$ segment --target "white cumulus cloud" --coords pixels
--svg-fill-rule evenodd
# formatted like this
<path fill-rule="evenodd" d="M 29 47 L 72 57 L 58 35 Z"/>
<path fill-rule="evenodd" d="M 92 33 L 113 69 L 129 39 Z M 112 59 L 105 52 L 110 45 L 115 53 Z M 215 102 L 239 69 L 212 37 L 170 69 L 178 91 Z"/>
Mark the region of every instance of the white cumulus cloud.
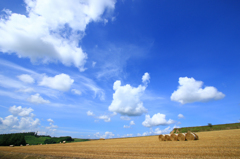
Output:
<path fill-rule="evenodd" d="M 11 107 L 10 106 L 9 111 L 15 116 L 29 116 L 32 111 L 35 111 L 31 108 L 24 108 L 20 106 L 16 107 L 15 105 Z"/>
<path fill-rule="evenodd" d="M 9 108 L 10 113 L 12 113 L 12 115 L 8 115 L 7 117 L 3 118 L 0 117 L 0 128 L 1 132 L 6 133 L 13 132 L 26 131 L 24 132 L 28 131 L 37 130 L 34 128 L 37 128 L 40 124 L 40 120 L 37 118 L 34 119 L 34 114 L 32 113 L 30 112 L 34 111 L 33 109 L 29 108 L 12 106 L 12 107 Z M 31 115 L 29 114 L 31 113 Z"/>
<path fill-rule="evenodd" d="M 106 115 L 102 115 L 97 118 L 104 120 L 106 122 L 110 122 L 111 120 L 112 119 L 108 116 Z"/>
<path fill-rule="evenodd" d="M 92 111 L 88 111 L 87 114 L 89 116 L 94 116 L 94 115 Z"/>
<path fill-rule="evenodd" d="M 121 86 L 121 81 L 117 80 L 118 81 L 114 82 L 113 88 L 115 91 L 115 93 L 113 95 L 113 99 L 111 105 L 108 107 L 109 111 L 120 113 L 122 115 L 133 116 L 137 116 L 147 112 L 147 109 L 143 106 L 143 102 L 140 99 L 141 96 L 144 92 L 146 88 L 146 86 L 139 85 L 138 87 L 132 87 L 132 86 L 128 84 L 124 86 Z"/>
<path fill-rule="evenodd" d="M 146 84 L 150 82 L 150 77 L 149 73 L 146 72 L 142 77 L 142 82 Z"/>
<path fill-rule="evenodd" d="M 57 75 L 53 77 L 44 76 L 42 80 L 39 84 L 40 86 L 44 86 L 54 89 L 62 91 L 68 91 L 73 83 L 74 81 L 75 80 L 71 79 L 69 75 L 63 73 L 58 75 Z"/>
<path fill-rule="evenodd" d="M 166 115 L 164 114 L 156 113 L 158 114 L 154 114 L 151 119 L 150 115 L 146 115 L 145 117 L 145 121 L 142 122 L 142 125 L 146 127 L 151 127 L 161 125 L 167 125 L 172 124 L 175 122 L 171 119 L 168 120 L 168 121 L 165 119 Z"/>
<path fill-rule="evenodd" d="M 111 117 L 116 116 L 114 115 L 118 115 L 114 112 L 113 114 L 105 115 L 96 116 L 92 111 L 87 111 L 87 115 L 90 116 L 91 116 L 98 119 L 104 120 L 106 122 L 110 122 L 111 121 Z M 95 122 L 98 122 L 100 120 L 95 120 Z"/>
<path fill-rule="evenodd" d="M 18 125 L 14 125 L 13 128 L 20 129 L 24 129 L 35 128 L 39 126 L 40 125 L 40 121 L 37 117 L 34 121 L 34 119 L 30 117 L 22 117 L 19 122 Z"/>
<path fill-rule="evenodd" d="M 50 118 L 46 120 L 49 122 L 52 123 L 55 122 Z"/>
<path fill-rule="evenodd" d="M 130 125 L 126 125 L 122 126 L 125 128 L 130 128 L 131 126 L 131 125 L 135 125 L 134 121 L 132 121 L 131 120 Z"/>
<path fill-rule="evenodd" d="M 87 54 L 83 52 L 82 48 L 79 45 L 78 41 L 82 39 L 87 25 L 91 22 L 106 21 L 101 17 L 105 12 L 110 13 L 115 7 L 116 0 L 70 0 L 66 1 L 52 0 L 25 0 L 26 11 L 27 15 L 14 13 L 5 9 L 5 14 L 0 22 L 0 37 L 5 37 L 0 39 L 0 51 L 4 53 L 15 53 L 20 57 L 26 57 L 30 58 L 32 62 L 39 61 L 39 60 L 44 63 L 59 61 L 68 66 L 73 65 L 81 71 L 85 71 L 84 65 L 87 58 Z"/>
<path fill-rule="evenodd" d="M 112 132 L 107 132 L 109 131 L 105 132 L 105 134 L 100 137 L 104 138 L 111 138 L 115 136 Z"/>
<path fill-rule="evenodd" d="M 52 131 L 53 129 L 55 132 L 55 128 L 59 128 L 58 127 L 57 125 L 53 125 L 53 123 L 51 122 L 48 124 L 51 125 L 45 128 L 48 129 Z"/>
<path fill-rule="evenodd" d="M 20 80 L 26 83 L 34 83 L 35 81 L 34 80 L 30 75 L 26 74 L 22 74 L 22 75 L 17 76 Z"/>
<path fill-rule="evenodd" d="M 0 118 L 0 119 L 3 126 L 11 128 L 15 125 L 17 125 L 19 121 L 18 117 L 12 116 L 14 115 L 10 115 L 6 117 L 4 118 L 6 119 Z"/>
<path fill-rule="evenodd" d="M 46 104 L 51 102 L 47 100 L 44 100 L 38 93 L 34 95 L 29 96 L 31 97 L 27 99 L 29 100 L 28 101 L 35 104 Z"/>
<path fill-rule="evenodd" d="M 131 120 L 130 125 L 135 125 L 134 121 L 132 121 Z"/>
<path fill-rule="evenodd" d="M 151 128 L 149 132 L 148 131 L 143 133 L 142 135 L 139 133 L 138 132 L 138 136 L 143 136 L 156 135 L 164 134 L 168 134 L 175 128 L 177 128 L 176 124 L 175 126 L 172 127 L 172 128 L 169 126 L 162 130 L 159 128 L 157 128 L 154 130 Z"/>
<path fill-rule="evenodd" d="M 181 119 L 179 118 L 183 118 L 185 117 L 181 114 L 178 114 L 178 118 Z"/>
<path fill-rule="evenodd" d="M 211 86 L 207 86 L 204 88 L 202 88 L 203 82 L 201 81 L 197 81 L 193 78 L 184 77 L 180 77 L 179 80 L 179 85 L 177 90 L 172 93 L 171 98 L 172 101 L 180 102 L 182 104 L 197 102 L 206 102 L 212 100 L 219 100 L 225 97 L 225 95 L 221 92 L 219 92 L 216 88 Z"/>
<path fill-rule="evenodd" d="M 94 134 L 95 137 L 100 138 L 111 138 L 115 136 L 112 132 L 107 131 L 103 134 L 105 135 L 102 135 L 98 132 Z"/>

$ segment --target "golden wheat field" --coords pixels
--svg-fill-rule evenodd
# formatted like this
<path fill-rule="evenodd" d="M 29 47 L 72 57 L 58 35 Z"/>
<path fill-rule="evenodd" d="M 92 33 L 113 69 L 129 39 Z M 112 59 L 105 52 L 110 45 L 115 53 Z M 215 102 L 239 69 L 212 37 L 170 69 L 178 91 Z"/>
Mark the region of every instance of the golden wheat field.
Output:
<path fill-rule="evenodd" d="M 159 141 L 157 136 L 139 137 L 133 138 L 113 139 L 71 143 L 62 144 L 42 145 L 18 147 L 0 147 L 0 158 L 24 158 L 26 159 L 41 158 L 94 158 L 98 159 L 105 158 L 112 158 L 116 159 L 129 158 L 175 158 L 240 158 L 240 129 L 233 130 L 227 130 L 204 132 L 198 132 L 199 140 L 187 141 Z"/>

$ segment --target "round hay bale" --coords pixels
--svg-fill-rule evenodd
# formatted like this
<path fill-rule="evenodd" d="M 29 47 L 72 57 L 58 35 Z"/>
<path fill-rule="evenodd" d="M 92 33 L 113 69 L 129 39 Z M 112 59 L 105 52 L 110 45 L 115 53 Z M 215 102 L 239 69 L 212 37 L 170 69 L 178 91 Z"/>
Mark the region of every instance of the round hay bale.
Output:
<path fill-rule="evenodd" d="M 166 134 L 165 137 L 165 141 L 172 141 L 170 138 L 170 134 Z"/>
<path fill-rule="evenodd" d="M 165 141 L 165 135 L 161 135 L 163 134 L 159 135 L 159 141 Z"/>
<path fill-rule="evenodd" d="M 186 139 L 186 133 L 179 133 L 178 136 L 178 140 L 181 141 L 185 141 Z"/>
<path fill-rule="evenodd" d="M 197 138 L 195 134 L 191 132 L 187 132 L 189 133 L 186 133 L 186 140 L 196 140 Z"/>
<path fill-rule="evenodd" d="M 199 136 L 195 133 L 193 132 L 192 131 L 193 135 L 194 133 L 197 139 L 195 140 L 199 140 Z"/>
<path fill-rule="evenodd" d="M 174 133 L 170 135 L 170 140 L 173 141 L 178 141 L 178 134 L 174 134 Z"/>

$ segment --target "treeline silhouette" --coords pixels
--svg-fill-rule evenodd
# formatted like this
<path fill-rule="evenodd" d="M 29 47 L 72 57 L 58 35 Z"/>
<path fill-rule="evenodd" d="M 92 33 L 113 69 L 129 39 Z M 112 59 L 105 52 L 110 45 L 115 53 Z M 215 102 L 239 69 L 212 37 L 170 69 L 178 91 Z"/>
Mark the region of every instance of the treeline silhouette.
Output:
<path fill-rule="evenodd" d="M 19 133 L 14 133 L 16 134 L 5 134 L 1 136 L 0 145 L 1 146 L 6 146 L 13 145 L 15 146 L 26 145 L 26 143 L 25 136 L 23 134 Z"/>
<path fill-rule="evenodd" d="M 52 137 L 49 135 L 37 135 L 37 132 L 24 132 L 20 133 L 9 133 L 13 135 L 16 134 L 21 134 L 25 136 L 29 136 L 42 137 Z M 1 137 L 1 136 L 6 135 L 10 135 L 8 134 L 0 134 L 0 139 Z"/>
<path fill-rule="evenodd" d="M 4 134 L 0 134 L 0 146 L 6 146 L 13 145 L 15 146 L 26 145 L 27 143 L 25 139 L 25 136 L 34 136 L 33 139 L 33 140 L 37 138 L 44 137 L 50 137 L 50 138 L 45 140 L 44 143 L 45 144 L 50 144 L 59 143 L 64 141 L 69 142 L 73 141 L 75 140 L 71 138 L 73 137 L 68 136 L 58 137 L 52 137 L 49 135 L 37 135 L 37 132 L 21 132 L 23 133 L 18 133 Z"/>
<path fill-rule="evenodd" d="M 46 139 L 44 142 L 44 144 L 48 144 L 59 143 L 65 141 L 67 142 L 68 140 L 70 142 L 75 140 L 71 138 L 73 137 L 67 136 L 65 137 L 54 137 L 50 139 Z"/>

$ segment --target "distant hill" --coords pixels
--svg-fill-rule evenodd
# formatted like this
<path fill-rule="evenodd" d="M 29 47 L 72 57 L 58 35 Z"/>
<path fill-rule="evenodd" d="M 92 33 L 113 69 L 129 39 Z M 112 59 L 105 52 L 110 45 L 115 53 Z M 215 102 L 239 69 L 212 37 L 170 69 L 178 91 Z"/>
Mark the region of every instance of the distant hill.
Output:
<path fill-rule="evenodd" d="M 172 132 L 175 133 L 176 133 L 177 129 L 180 133 L 185 133 L 189 131 L 196 132 L 210 131 L 219 130 L 237 129 L 240 129 L 240 123 L 231 123 L 229 124 L 223 124 L 215 125 L 209 124 L 206 126 L 202 126 L 190 127 L 174 128 Z"/>

